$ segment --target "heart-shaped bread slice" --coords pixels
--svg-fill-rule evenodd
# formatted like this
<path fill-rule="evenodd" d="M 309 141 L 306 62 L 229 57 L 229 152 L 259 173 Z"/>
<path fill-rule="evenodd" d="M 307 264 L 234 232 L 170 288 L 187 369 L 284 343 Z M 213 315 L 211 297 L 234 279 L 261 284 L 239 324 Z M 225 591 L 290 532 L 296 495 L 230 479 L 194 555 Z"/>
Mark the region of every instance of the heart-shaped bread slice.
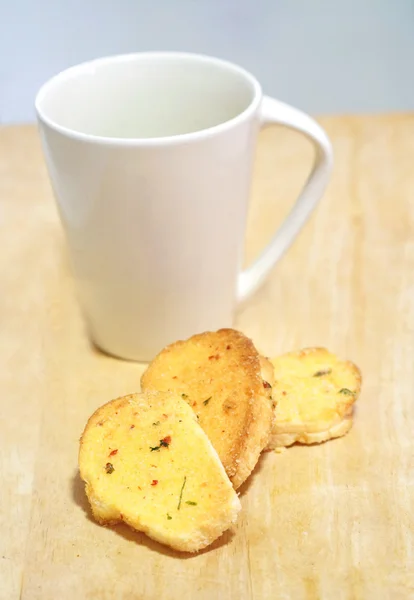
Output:
<path fill-rule="evenodd" d="M 94 517 L 100 524 L 113 524 L 123 521 L 136 530 L 144 532 L 152 538 L 177 550 L 195 552 L 209 545 L 235 522 L 241 506 L 238 498 L 216 452 L 188 404 L 178 394 L 146 392 L 123 397 L 112 401 L 99 408 L 90 418 L 81 437 L 79 456 L 79 468 Z"/>
<path fill-rule="evenodd" d="M 273 379 L 273 368 L 269 361 L 258 353 L 252 341 L 240 332 L 232 329 L 222 329 L 215 332 L 208 332 L 196 335 L 185 341 L 179 341 L 168 346 L 157 355 L 141 378 L 142 390 L 175 391 L 194 409 L 202 427 L 216 450 L 236 490 L 245 481 L 255 466 L 261 452 L 268 445 L 273 418 L 271 390 Z"/>
<path fill-rule="evenodd" d="M 273 397 L 275 401 L 275 418 L 268 450 L 278 447 L 289 446 L 296 442 L 307 444 L 320 443 L 346 434 L 352 426 L 353 418 L 353 407 L 360 394 L 362 377 L 359 368 L 351 362 L 342 360 L 324 348 L 308 348 L 286 354 L 271 360 L 274 370 Z"/>

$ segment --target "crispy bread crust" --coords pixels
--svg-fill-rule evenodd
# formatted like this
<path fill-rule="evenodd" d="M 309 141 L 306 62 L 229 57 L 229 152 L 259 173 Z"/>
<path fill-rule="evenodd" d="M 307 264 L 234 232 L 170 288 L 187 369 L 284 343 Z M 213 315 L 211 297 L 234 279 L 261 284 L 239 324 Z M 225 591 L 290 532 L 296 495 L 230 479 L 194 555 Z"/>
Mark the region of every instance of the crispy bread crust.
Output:
<path fill-rule="evenodd" d="M 322 443 L 331 439 L 343 436 L 352 428 L 353 422 L 352 414 L 351 416 L 345 418 L 328 429 L 320 432 L 308 433 L 304 431 L 293 433 L 276 433 L 272 434 L 271 443 L 265 450 L 272 450 L 278 448 L 291 446 L 296 443 L 299 443 L 309 445 Z"/>
<path fill-rule="evenodd" d="M 195 552 L 209 545 L 234 523 L 241 508 L 240 502 L 211 443 L 199 425 L 191 408 L 178 395 L 150 392 L 118 398 L 99 408 L 90 418 L 81 437 L 79 455 L 79 468 L 94 517 L 100 524 L 111 525 L 122 522 L 158 541 L 180 551 Z"/>
<path fill-rule="evenodd" d="M 141 378 L 141 385 L 143 390 L 151 389 L 165 391 L 171 390 L 180 393 L 197 414 L 199 421 L 219 455 L 228 475 L 236 489 L 245 481 L 255 466 L 261 452 L 267 445 L 273 420 L 271 389 L 264 386 L 264 380 L 272 386 L 273 370 L 268 360 L 260 356 L 252 341 L 241 333 L 232 329 L 222 329 L 215 332 L 207 332 L 193 336 L 187 340 L 175 342 L 161 351 L 152 362 Z"/>
<path fill-rule="evenodd" d="M 362 378 L 359 368 L 351 362 L 341 360 L 324 348 L 306 348 L 299 351 L 286 354 L 272 360 L 275 372 L 275 382 L 272 393 L 276 404 L 275 419 L 269 444 L 267 449 L 291 445 L 296 442 L 307 444 L 318 443 L 347 434 L 352 425 L 353 407 L 360 394 Z"/>

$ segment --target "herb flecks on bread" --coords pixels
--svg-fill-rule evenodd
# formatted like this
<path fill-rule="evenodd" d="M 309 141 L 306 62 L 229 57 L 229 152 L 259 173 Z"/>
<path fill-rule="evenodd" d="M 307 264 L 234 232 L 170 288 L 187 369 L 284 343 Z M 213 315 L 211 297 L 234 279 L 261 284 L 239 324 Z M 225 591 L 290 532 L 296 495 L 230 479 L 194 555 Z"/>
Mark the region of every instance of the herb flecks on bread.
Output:
<path fill-rule="evenodd" d="M 136 530 L 144 532 L 152 538 L 177 550 L 195 552 L 209 545 L 234 523 L 241 507 L 237 494 L 228 478 L 216 452 L 199 424 L 194 413 L 186 402 L 177 394 L 148 392 L 123 397 L 112 401 L 99 408 L 89 419 L 81 439 L 79 458 L 80 472 L 95 519 L 102 524 L 126 523 Z"/>
<path fill-rule="evenodd" d="M 238 331 L 231 329 L 222 329 L 215 332 L 208 332 L 196 335 L 187 340 L 174 343 L 162 350 L 154 359 L 141 378 L 142 390 L 174 391 L 191 406 L 204 430 L 217 452 L 236 490 L 245 481 L 255 466 L 261 452 L 268 444 L 273 418 L 271 391 L 273 380 L 273 369 L 268 360 L 260 355 L 251 340 Z"/>
<path fill-rule="evenodd" d="M 268 449 L 291 445 L 296 442 L 307 444 L 319 443 L 346 434 L 352 426 L 354 404 L 359 397 L 362 380 L 360 370 L 352 362 L 342 360 L 324 348 L 306 348 L 299 351 L 285 354 L 272 360 L 275 380 L 272 392 L 276 406 L 274 423 Z"/>

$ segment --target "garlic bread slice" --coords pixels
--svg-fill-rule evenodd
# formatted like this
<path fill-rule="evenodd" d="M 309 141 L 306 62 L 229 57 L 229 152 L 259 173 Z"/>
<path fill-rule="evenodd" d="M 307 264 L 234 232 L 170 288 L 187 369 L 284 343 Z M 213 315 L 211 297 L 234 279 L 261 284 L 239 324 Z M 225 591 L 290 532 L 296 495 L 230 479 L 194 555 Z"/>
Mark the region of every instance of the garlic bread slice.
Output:
<path fill-rule="evenodd" d="M 346 434 L 352 426 L 353 407 L 360 394 L 362 380 L 360 370 L 351 362 L 342 360 L 324 348 L 306 348 L 299 351 L 285 354 L 271 360 L 274 368 L 274 381 L 272 393 L 275 404 L 275 419 L 268 449 L 284 446 L 289 446 L 296 442 L 307 444 L 319 443 Z"/>
<path fill-rule="evenodd" d="M 172 344 L 160 352 L 151 363 L 141 378 L 142 390 L 175 391 L 194 409 L 202 427 L 216 450 L 236 490 L 245 481 L 255 466 L 261 452 L 268 444 L 273 418 L 271 387 L 273 380 L 273 369 L 268 360 L 260 355 L 251 340 L 241 333 L 232 329 L 222 329 L 215 332 L 206 332 Z"/>
<path fill-rule="evenodd" d="M 235 522 L 241 506 L 238 498 L 215 450 L 199 424 L 194 413 L 186 402 L 177 394 L 147 392 L 123 397 L 112 401 L 99 408 L 90 418 L 81 437 L 79 456 L 79 467 L 94 517 L 99 523 L 106 525 L 124 522 L 134 529 L 144 532 L 150 537 L 177 550 L 195 552 L 209 545 Z"/>

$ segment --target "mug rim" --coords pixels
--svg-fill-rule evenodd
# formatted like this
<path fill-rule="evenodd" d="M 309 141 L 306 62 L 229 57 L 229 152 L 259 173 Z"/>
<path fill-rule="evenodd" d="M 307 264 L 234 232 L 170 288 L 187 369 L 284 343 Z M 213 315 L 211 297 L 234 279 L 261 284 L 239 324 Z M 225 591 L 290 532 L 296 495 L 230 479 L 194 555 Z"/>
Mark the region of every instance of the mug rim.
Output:
<path fill-rule="evenodd" d="M 51 129 L 67 137 L 81 141 L 112 146 L 157 146 L 198 141 L 226 132 L 249 118 L 258 108 L 262 99 L 262 91 L 261 86 L 255 77 L 248 71 L 242 67 L 230 61 L 208 55 L 188 52 L 166 51 L 145 51 L 141 52 L 111 55 L 102 57 L 79 63 L 61 71 L 47 80 L 39 89 L 35 98 L 35 108 L 38 119 Z M 49 92 L 62 81 L 81 73 L 93 67 L 120 62 L 128 62 L 142 58 L 149 58 L 188 59 L 223 67 L 240 75 L 251 84 L 253 95 L 252 99 L 248 106 L 234 117 L 222 123 L 203 129 L 188 133 L 150 138 L 127 138 L 102 136 L 84 133 L 62 125 L 47 116 L 41 106 L 42 102 Z"/>

